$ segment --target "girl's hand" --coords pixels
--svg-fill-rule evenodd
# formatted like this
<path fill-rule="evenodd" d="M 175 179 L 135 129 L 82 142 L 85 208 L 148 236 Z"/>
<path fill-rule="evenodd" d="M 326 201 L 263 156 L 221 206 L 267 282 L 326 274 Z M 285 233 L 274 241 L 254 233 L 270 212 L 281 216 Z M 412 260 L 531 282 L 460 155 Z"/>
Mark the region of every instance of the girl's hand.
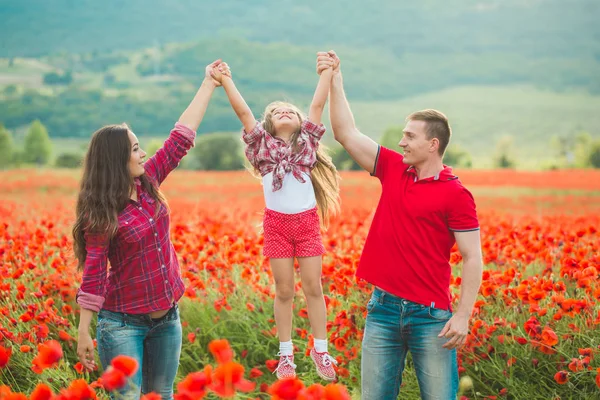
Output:
<path fill-rule="evenodd" d="M 224 62 L 212 67 L 210 74 L 213 80 L 217 82 L 219 86 L 223 84 L 222 83 L 223 77 L 227 77 L 231 78 L 231 72 L 229 66 Z"/>
<path fill-rule="evenodd" d="M 205 79 L 212 81 L 215 85 L 216 86 L 221 86 L 221 81 L 216 79 L 215 78 L 212 74 L 213 69 L 218 67 L 219 65 L 223 64 L 220 58 L 212 63 L 206 66 L 205 71 Z"/>
<path fill-rule="evenodd" d="M 334 68 L 334 60 L 329 54 L 329 53 L 324 52 L 320 52 L 318 53 L 317 54 L 317 74 L 320 75 L 324 71 L 330 68 Z"/>

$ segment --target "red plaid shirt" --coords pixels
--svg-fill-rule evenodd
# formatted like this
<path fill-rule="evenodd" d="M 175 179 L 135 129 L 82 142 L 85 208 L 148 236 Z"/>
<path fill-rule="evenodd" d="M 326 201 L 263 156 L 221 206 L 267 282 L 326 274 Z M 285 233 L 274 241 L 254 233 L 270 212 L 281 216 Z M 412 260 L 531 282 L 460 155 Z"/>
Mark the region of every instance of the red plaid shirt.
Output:
<path fill-rule="evenodd" d="M 180 275 L 178 260 L 169 236 L 169 215 L 167 209 L 161 204 L 157 215 L 155 215 L 155 200 L 142 188 L 140 180 L 135 178 L 138 201 L 130 200 L 127 206 L 118 216 L 118 232 L 110 241 L 106 234 L 97 234 L 85 233 L 87 255 L 84 268 L 82 284 L 77 294 L 77 302 L 83 308 L 98 312 L 102 308 L 110 311 L 143 314 L 171 308 L 182 296 L 185 288 Z M 155 184 L 160 185 L 170 172 L 176 168 L 189 149 L 193 146 L 196 133 L 178 122 L 161 149 L 145 163 L 145 175 Z"/>
<path fill-rule="evenodd" d="M 301 131 L 298 139 L 299 151 L 293 152 L 291 146 L 281 139 L 273 136 L 266 131 L 261 123 L 257 122 L 255 128 L 249 133 L 244 131 L 243 138 L 245 145 L 245 154 L 252 166 L 259 170 L 262 176 L 273 171 L 273 192 L 281 188 L 285 174 L 291 172 L 298 181 L 304 184 L 305 180 L 301 172 L 309 173 L 317 161 L 316 154 L 320 140 L 326 130 L 323 124 L 317 125 L 305 119 L 301 125 Z"/>

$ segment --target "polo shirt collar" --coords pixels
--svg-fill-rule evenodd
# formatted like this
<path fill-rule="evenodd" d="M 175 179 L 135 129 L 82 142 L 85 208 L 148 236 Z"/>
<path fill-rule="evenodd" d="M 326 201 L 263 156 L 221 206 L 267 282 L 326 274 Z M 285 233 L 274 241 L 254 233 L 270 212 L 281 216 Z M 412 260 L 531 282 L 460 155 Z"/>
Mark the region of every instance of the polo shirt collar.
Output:
<path fill-rule="evenodd" d="M 443 165 L 444 168 L 439 173 L 432 177 L 430 177 L 420 180 L 422 182 L 443 181 L 447 181 L 459 178 L 452 173 L 452 167 L 445 165 Z M 406 171 L 410 173 L 414 176 L 414 182 L 417 182 L 418 180 L 417 172 L 414 166 L 411 165 Z"/>

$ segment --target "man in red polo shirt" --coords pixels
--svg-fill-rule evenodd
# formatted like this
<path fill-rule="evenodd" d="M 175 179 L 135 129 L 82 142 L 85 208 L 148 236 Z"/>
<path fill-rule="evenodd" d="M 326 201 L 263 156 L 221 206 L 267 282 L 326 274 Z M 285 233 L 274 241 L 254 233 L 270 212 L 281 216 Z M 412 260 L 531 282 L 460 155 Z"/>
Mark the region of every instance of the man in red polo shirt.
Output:
<path fill-rule="evenodd" d="M 407 353 L 411 352 L 422 399 L 455 399 L 458 387 L 458 374 L 456 349 L 465 343 L 471 312 L 481 284 L 482 260 L 479 227 L 473 196 L 442 162 L 444 152 L 450 140 L 451 130 L 446 116 L 435 110 L 423 110 L 409 115 L 399 144 L 404 154 L 382 147 L 357 129 L 348 103 L 345 97 L 338 59 L 334 52 L 318 54 L 317 69 L 326 68 L 319 62 L 332 58 L 337 61 L 330 91 L 330 119 L 335 138 L 359 165 L 381 181 L 382 193 L 360 260 L 357 276 L 373 284 L 375 288 L 367 306 L 368 313 L 362 347 L 362 400 L 380 400 L 397 399 Z M 451 249 L 455 242 L 463 258 L 462 281 L 459 304 L 453 315 L 451 306 L 450 282 L 451 268 L 449 262 Z"/>

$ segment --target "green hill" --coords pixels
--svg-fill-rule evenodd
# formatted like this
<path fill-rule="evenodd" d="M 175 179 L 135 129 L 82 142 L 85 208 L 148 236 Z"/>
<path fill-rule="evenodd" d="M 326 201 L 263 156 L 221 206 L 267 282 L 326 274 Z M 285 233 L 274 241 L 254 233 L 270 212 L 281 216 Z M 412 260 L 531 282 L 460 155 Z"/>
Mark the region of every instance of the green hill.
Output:
<path fill-rule="evenodd" d="M 263 0 L 259 1 L 229 0 L 214 2 L 179 0 L 108 0 L 101 2 L 93 0 L 30 0 L 23 2 L 0 0 L 4 35 L 0 47 L 0 56 L 39 56 L 63 51 L 76 53 L 122 49 L 134 49 L 172 42 L 189 42 L 200 38 L 229 37 L 243 37 L 251 41 L 320 45 L 345 45 L 363 47 L 381 46 L 400 56 L 404 52 L 450 53 L 514 52 L 522 55 L 567 57 L 599 55 L 597 16 L 600 12 L 600 4 L 594 0 L 475 0 L 402 2 L 395 0 L 383 0 L 370 4 L 357 0 L 307 0 L 300 2 L 289 0 Z"/>
<path fill-rule="evenodd" d="M 582 132 L 590 132 L 596 137 L 600 137 L 600 97 L 582 93 L 554 93 L 529 87 L 483 86 L 463 86 L 391 102 L 353 102 L 351 106 L 355 115 L 357 125 L 372 137 L 379 139 L 383 131 L 393 124 L 403 126 L 405 116 L 414 111 L 425 108 L 435 108 L 441 110 L 449 117 L 453 130 L 452 144 L 457 144 L 472 155 L 475 167 L 492 167 L 491 156 L 498 141 L 505 136 L 512 136 L 514 146 L 514 155 L 521 167 L 539 167 L 541 162 L 554 159 L 559 149 L 555 147 L 552 139 L 556 136 L 571 138 Z"/>
<path fill-rule="evenodd" d="M 335 48 L 342 59 L 347 92 L 362 128 L 377 138 L 388 126 L 402 124 L 404 116 L 417 108 L 436 107 L 446 112 L 453 121 L 457 142 L 485 162 L 500 136 L 513 135 L 521 158 L 548 156 L 552 146 L 546 138 L 586 130 L 596 135 L 600 130 L 597 114 L 600 92 L 600 25 L 595 21 L 600 12 L 600 2 L 593 0 L 475 0 L 403 2 L 395 0 L 383 0 L 374 5 L 354 0 L 325 2 L 321 1 L 264 0 L 259 2 L 232 0 L 212 3 L 184 0 L 109 0 L 101 3 L 90 0 L 18 1 L 0 0 L 3 30 L 0 47 L 0 122 L 16 132 L 36 118 L 41 120 L 54 138 L 86 137 L 103 124 L 126 121 L 139 133 L 155 136 L 168 131 L 201 82 L 204 65 L 219 57 L 231 64 L 237 84 L 258 117 L 267 102 L 283 98 L 307 108 L 317 79 L 314 69 L 315 51 Z M 236 131 L 240 125 L 221 91 L 216 93 L 199 132 Z"/>

